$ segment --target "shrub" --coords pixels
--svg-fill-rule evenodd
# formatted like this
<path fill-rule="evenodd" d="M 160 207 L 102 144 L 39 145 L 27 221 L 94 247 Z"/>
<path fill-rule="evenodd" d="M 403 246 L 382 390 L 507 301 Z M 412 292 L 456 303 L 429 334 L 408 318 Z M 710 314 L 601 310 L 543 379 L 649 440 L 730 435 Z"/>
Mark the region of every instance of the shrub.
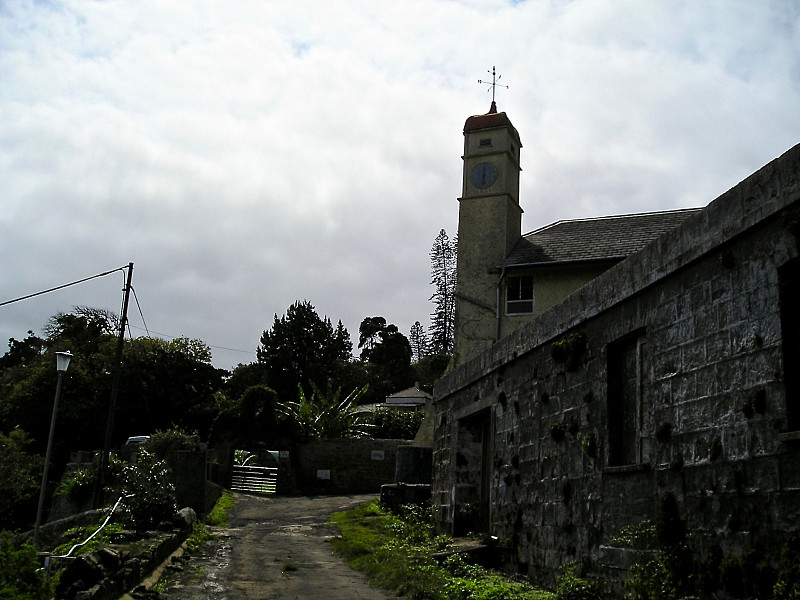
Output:
<path fill-rule="evenodd" d="M 373 428 L 366 414 L 358 411 L 358 401 L 367 392 L 368 386 L 355 389 L 341 400 L 342 388 L 334 389 L 330 380 L 324 391 L 311 381 L 312 395 L 308 397 L 302 387 L 298 385 L 299 402 L 289 401 L 281 403 L 277 406 L 277 411 L 294 429 L 300 440 L 354 438 L 367 437 Z"/>
<path fill-rule="evenodd" d="M 30 440 L 26 433 L 18 429 L 14 429 L 7 436 L 0 432 L 0 491 L 0 529 L 12 529 L 28 527 L 34 521 L 36 508 L 36 499 L 39 489 L 43 464 L 43 458 L 28 453 L 27 450 Z"/>
<path fill-rule="evenodd" d="M 558 600 L 596 600 L 603 597 L 603 592 L 601 584 L 597 581 L 593 581 L 580 577 L 576 573 L 577 566 L 574 562 L 563 566 L 559 570 L 560 572 L 556 579 L 556 596 Z"/>
<path fill-rule="evenodd" d="M 95 469 L 85 469 L 81 468 L 69 473 L 65 473 L 60 482 L 56 490 L 56 494 L 65 497 L 71 502 L 79 506 L 89 501 L 93 492 L 97 477 L 97 473 Z"/>
<path fill-rule="evenodd" d="M 181 451 L 192 450 L 196 448 L 200 442 L 199 435 L 195 432 L 188 432 L 178 427 L 174 427 L 171 429 L 163 431 L 160 430 L 151 435 L 144 445 L 145 449 L 159 459 L 165 459 L 168 453 L 175 451 Z"/>
<path fill-rule="evenodd" d="M 122 493 L 128 496 L 124 501 L 123 522 L 139 531 L 145 530 L 165 520 L 170 520 L 176 511 L 175 490 L 168 478 L 169 472 L 165 462 L 157 459 L 145 449 L 140 452 L 136 463 L 131 465 L 115 459 L 110 462 L 112 476 Z"/>
<path fill-rule="evenodd" d="M 17 538 L 11 532 L 3 531 L 0 535 L 0 597 L 4 600 L 48 600 L 53 597 L 53 586 L 54 580 L 46 580 L 42 571 L 38 570 L 40 566 L 36 549 L 31 543 L 19 543 Z"/>
<path fill-rule="evenodd" d="M 369 432 L 375 439 L 413 439 L 416 435 L 423 420 L 425 415 L 424 411 L 405 411 L 385 409 L 378 409 L 371 414 L 371 422 L 375 427 Z"/>

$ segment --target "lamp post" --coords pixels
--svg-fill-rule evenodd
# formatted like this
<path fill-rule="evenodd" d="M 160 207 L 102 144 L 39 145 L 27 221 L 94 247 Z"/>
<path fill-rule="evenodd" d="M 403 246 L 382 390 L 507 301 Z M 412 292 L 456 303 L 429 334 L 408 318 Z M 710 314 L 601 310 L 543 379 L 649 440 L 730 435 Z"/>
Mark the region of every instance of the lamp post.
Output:
<path fill-rule="evenodd" d="M 37 545 L 46 489 L 47 479 L 51 455 L 57 412 L 61 391 L 63 375 L 67 370 L 72 354 L 68 352 L 56 352 L 56 365 L 58 377 L 50 428 L 45 460 L 35 525 L 33 543 Z"/>

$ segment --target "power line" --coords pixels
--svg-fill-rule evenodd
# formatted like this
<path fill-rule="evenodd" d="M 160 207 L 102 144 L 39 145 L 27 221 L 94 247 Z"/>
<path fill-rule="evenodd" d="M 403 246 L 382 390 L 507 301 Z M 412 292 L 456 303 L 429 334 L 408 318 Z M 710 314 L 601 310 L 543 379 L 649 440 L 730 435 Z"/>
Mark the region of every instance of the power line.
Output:
<path fill-rule="evenodd" d="M 28 299 L 75 285 L 94 279 L 102 277 L 120 271 L 124 272 L 124 270 L 129 267 L 125 266 L 92 276 L 84 278 L 80 280 L 65 284 L 52 288 L 31 294 L 18 298 L 2 302 L 0 302 L 0 306 L 2 306 Z"/>
<path fill-rule="evenodd" d="M 144 325 L 145 330 L 149 338 L 150 334 L 146 324 L 140 304 L 138 300 L 138 296 L 137 296 L 135 288 L 132 288 L 133 293 L 134 297 L 139 313 Z M 129 328 L 130 330 L 130 325 Z"/>
<path fill-rule="evenodd" d="M 91 280 L 109 275 L 118 272 L 124 272 L 129 266 L 124 266 L 75 281 L 6 301 L 0 302 L 0 306 L 3 306 L 42 295 L 86 282 Z M 136 304 L 141 318 L 145 328 L 141 328 L 130 324 L 129 319 L 126 325 L 130 333 L 131 328 L 145 331 L 148 337 L 152 337 L 150 331 L 147 326 L 135 289 L 131 286 Z M 237 349 L 223 346 L 207 344 L 209 348 L 254 355 L 256 351 Z M 151 333 L 170 339 L 175 339 L 181 336 L 174 336 L 167 334 L 156 332 Z"/>
<path fill-rule="evenodd" d="M 128 327 L 142 331 L 146 331 L 148 336 L 152 337 L 151 333 L 167 339 L 173 340 L 184 336 L 176 336 L 155 331 L 149 331 L 144 328 L 129 324 Z M 236 349 L 217 345 L 205 344 L 210 348 L 248 354 L 256 354 L 255 350 L 248 350 Z"/>

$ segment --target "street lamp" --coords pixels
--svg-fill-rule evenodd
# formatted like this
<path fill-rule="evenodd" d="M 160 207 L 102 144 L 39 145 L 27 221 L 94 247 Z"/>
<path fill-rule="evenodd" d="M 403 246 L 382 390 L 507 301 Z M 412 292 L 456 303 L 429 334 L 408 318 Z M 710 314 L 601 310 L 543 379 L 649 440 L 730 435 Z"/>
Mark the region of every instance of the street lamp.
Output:
<path fill-rule="evenodd" d="M 43 474 L 38 505 L 37 513 L 34 531 L 34 545 L 37 545 L 46 489 L 47 479 L 51 455 L 58 405 L 61 391 L 63 375 L 66 371 L 73 355 L 69 351 L 65 352 L 56 352 L 56 367 L 58 374 L 58 378 L 51 421 Z"/>

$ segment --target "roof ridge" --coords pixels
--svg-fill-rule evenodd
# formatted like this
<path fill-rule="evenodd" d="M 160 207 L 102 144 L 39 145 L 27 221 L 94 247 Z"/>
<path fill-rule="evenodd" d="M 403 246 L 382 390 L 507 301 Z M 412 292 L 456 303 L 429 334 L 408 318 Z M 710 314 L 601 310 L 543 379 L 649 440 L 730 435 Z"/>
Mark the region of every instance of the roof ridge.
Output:
<path fill-rule="evenodd" d="M 561 224 L 609 220 L 650 216 L 669 214 L 676 214 L 680 213 L 701 211 L 704 207 L 695 207 L 693 208 L 673 209 L 669 210 L 645 212 L 643 213 L 633 213 L 592 217 L 588 217 L 573 219 L 562 219 L 551 223 L 529 232 L 522 235 L 523 238 L 533 234 L 542 232 Z"/>

